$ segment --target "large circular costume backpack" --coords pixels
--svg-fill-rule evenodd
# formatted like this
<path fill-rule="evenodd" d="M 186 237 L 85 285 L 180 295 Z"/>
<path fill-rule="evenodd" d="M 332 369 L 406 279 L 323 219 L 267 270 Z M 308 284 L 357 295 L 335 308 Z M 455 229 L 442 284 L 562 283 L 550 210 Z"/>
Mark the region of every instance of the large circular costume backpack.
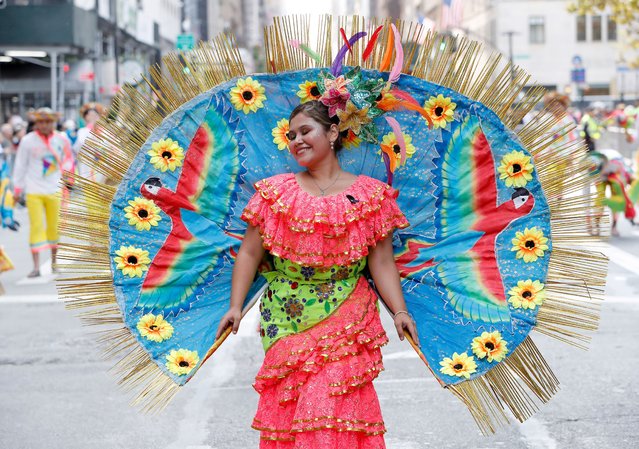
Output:
<path fill-rule="evenodd" d="M 215 342 L 215 330 L 228 307 L 233 263 L 247 225 L 239 218 L 259 179 L 299 169 L 287 149 L 288 115 L 301 102 L 320 100 L 339 118 L 344 144 L 339 160 L 345 170 L 383 180 L 399 191 L 398 203 L 411 225 L 394 233 L 393 244 L 408 309 L 417 323 L 421 344 L 418 354 L 439 382 L 464 402 L 484 433 L 506 419 L 504 405 L 522 422 L 537 409 L 527 390 L 544 403 L 555 393 L 559 384 L 529 335 L 534 330 L 580 346 L 587 341 L 581 332 L 595 329 L 607 264 L 604 256 L 583 248 L 590 237 L 585 228 L 588 199 L 580 194 L 590 181 L 582 144 L 573 145 L 570 179 L 559 179 L 553 167 L 568 152 L 552 153 L 551 115 L 542 113 L 522 128 L 520 121 L 544 96 L 542 87 L 526 88 L 529 77 L 521 70 L 509 70 L 498 55 L 484 55 L 479 43 L 422 30 L 421 26 L 402 22 L 366 23 L 358 17 L 341 23 L 342 33 L 333 33 L 331 17 L 320 23 L 319 51 L 310 50 L 307 19 L 280 18 L 264 33 L 268 73 L 246 75 L 232 37 L 223 36 L 181 55 L 169 55 L 140 87 L 125 87 L 82 151 L 82 160 L 109 178 L 106 185 L 77 178 L 75 192 L 63 215 L 63 232 L 77 241 L 62 245 L 60 257 L 73 261 L 61 267 L 70 275 L 58 282 L 71 307 L 90 307 L 83 317 L 92 324 L 112 324 L 106 339 L 108 353 L 118 356 L 124 384 L 138 389 L 138 401 L 149 410 L 159 409 L 189 380 L 229 333 Z M 264 279 L 257 277 L 244 305 L 247 311 L 263 292 Z M 333 57 L 331 41 L 341 50 Z M 353 208 L 368 207 L 354 201 Z"/>

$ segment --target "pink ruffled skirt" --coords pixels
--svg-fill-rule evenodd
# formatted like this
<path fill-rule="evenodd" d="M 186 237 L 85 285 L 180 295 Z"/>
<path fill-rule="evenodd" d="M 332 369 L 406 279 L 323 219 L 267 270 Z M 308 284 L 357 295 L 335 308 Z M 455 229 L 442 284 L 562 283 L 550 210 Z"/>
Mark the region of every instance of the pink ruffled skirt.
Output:
<path fill-rule="evenodd" d="M 372 382 L 383 369 L 380 347 L 388 342 L 376 305 L 376 298 L 365 279 L 361 278 L 351 296 L 330 316 L 312 328 L 278 341 L 268 350 L 254 386 L 260 396 L 257 412 L 252 427 L 261 431 L 261 449 L 385 449 L 383 436 L 385 429 L 377 396 Z"/>

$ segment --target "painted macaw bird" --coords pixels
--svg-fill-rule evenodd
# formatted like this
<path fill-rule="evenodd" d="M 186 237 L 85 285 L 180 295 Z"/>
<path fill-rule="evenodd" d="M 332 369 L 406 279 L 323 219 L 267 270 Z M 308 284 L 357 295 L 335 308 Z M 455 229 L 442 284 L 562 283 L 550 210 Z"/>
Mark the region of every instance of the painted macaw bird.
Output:
<path fill-rule="evenodd" d="M 469 320 L 481 323 L 509 322 L 511 318 L 495 248 L 497 236 L 515 220 L 527 216 L 534 208 L 534 197 L 524 187 L 514 188 L 508 200 L 500 201 L 498 197 L 497 174 L 490 145 L 476 117 L 470 115 L 454 132 L 441 159 L 441 195 L 437 201 L 436 239 L 432 239 L 409 233 L 400 233 L 402 244 L 396 251 L 396 263 L 403 278 L 420 282 L 429 270 L 436 270 L 437 276 L 447 291 L 447 300 L 458 314 Z"/>
<path fill-rule="evenodd" d="M 148 268 L 136 305 L 145 312 L 160 313 L 166 316 L 189 310 L 206 280 L 210 282 L 219 266 L 215 262 L 220 255 L 239 245 L 238 237 L 230 235 L 222 230 L 227 211 L 232 207 L 231 193 L 239 170 L 237 141 L 228 127 L 210 126 L 207 120 L 222 120 L 214 111 L 209 111 L 207 117 L 197 129 L 187 150 L 175 191 L 165 188 L 158 177 L 149 177 L 140 188 L 141 195 L 154 202 L 171 220 L 171 230 L 164 243 Z M 176 149 L 168 146 L 156 156 L 167 160 L 174 158 Z"/>

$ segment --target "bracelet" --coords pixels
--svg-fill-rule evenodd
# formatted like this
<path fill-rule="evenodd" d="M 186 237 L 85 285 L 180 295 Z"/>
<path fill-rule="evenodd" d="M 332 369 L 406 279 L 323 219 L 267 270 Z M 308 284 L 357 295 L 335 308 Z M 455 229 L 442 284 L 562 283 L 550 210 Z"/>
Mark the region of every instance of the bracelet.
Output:
<path fill-rule="evenodd" d="M 408 315 L 409 316 L 410 316 L 409 312 L 405 310 L 401 310 L 393 314 L 393 318 L 395 319 L 398 315 L 403 313 Z"/>

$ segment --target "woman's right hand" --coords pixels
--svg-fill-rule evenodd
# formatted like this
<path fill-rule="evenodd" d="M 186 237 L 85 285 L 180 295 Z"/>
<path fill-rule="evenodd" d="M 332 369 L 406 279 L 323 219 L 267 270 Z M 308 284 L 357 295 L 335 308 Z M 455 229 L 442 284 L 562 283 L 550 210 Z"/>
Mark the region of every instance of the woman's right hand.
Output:
<path fill-rule="evenodd" d="M 220 338 L 220 337 L 228 326 L 232 326 L 232 330 L 233 334 L 236 334 L 239 328 L 240 322 L 242 318 L 241 309 L 230 308 L 222 318 L 218 327 L 216 335 L 216 340 Z"/>

